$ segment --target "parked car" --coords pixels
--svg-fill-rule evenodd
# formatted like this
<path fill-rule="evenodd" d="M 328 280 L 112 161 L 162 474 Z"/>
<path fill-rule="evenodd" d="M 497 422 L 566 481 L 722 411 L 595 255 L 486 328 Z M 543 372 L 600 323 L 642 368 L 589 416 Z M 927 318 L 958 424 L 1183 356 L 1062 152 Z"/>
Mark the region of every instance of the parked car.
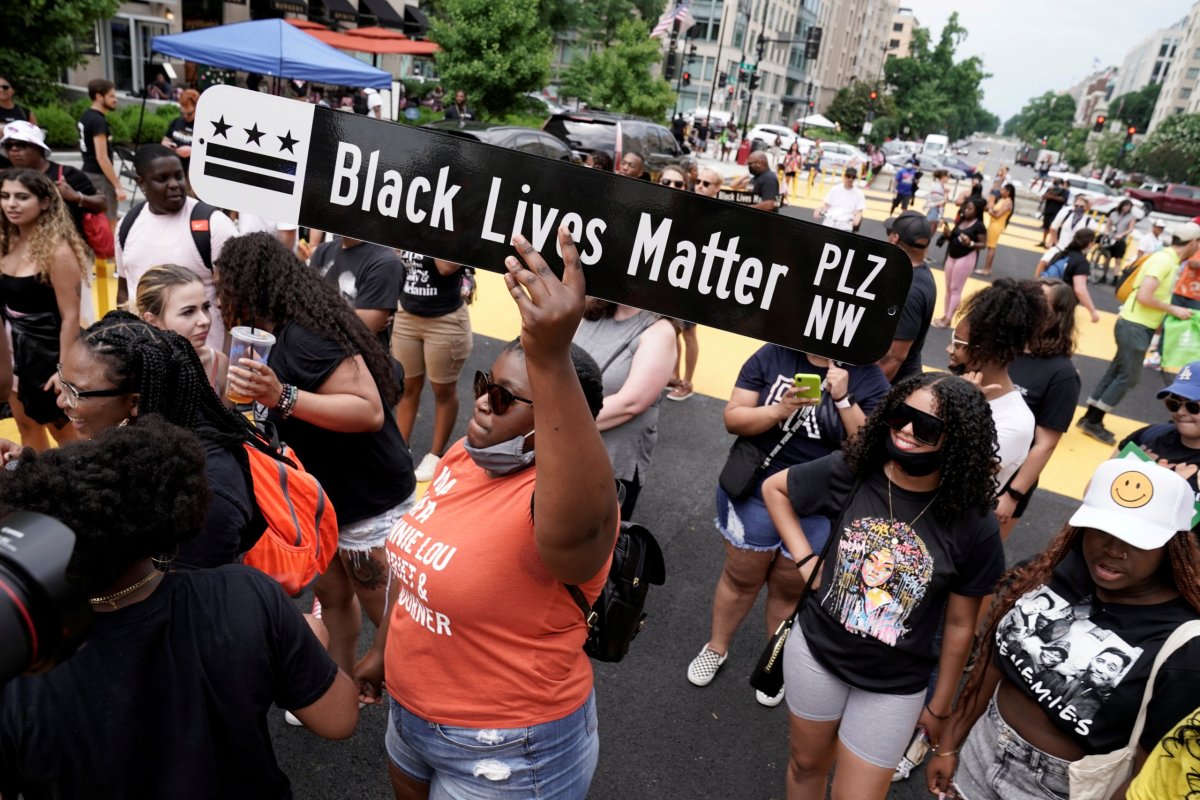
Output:
<path fill-rule="evenodd" d="M 766 148 L 773 146 L 777 136 L 781 141 L 781 150 L 785 152 L 789 150 L 793 141 L 800 141 L 800 152 L 806 152 L 813 145 L 813 140 L 800 137 L 788 127 L 784 126 L 768 124 L 759 124 L 750 129 L 746 137 L 752 141 L 752 147 L 755 142 L 762 142 Z"/>
<path fill-rule="evenodd" d="M 1061 179 L 1066 182 L 1072 197 L 1082 194 L 1089 198 L 1092 210 L 1102 214 L 1107 214 L 1115 210 L 1123 199 L 1130 199 L 1133 206 L 1133 213 L 1137 219 L 1143 218 L 1149 211 L 1140 199 L 1134 198 L 1127 198 L 1117 190 L 1100 180 L 1068 172 L 1051 171 L 1049 175 L 1050 179 Z M 1039 198 L 1050 186 L 1045 181 L 1038 191 Z"/>
<path fill-rule="evenodd" d="M 902 154 L 888 157 L 887 162 L 898 168 L 907 164 L 911 161 L 917 162 L 918 168 L 924 173 L 930 175 L 937 169 L 945 169 L 952 180 L 963 180 L 970 176 L 959 167 L 948 164 L 943 159 L 923 154 Z"/>
<path fill-rule="evenodd" d="M 942 162 L 947 169 L 960 170 L 966 178 L 973 176 L 977 171 L 977 165 L 972 164 L 965 159 L 954 155 L 949 156 L 945 156 L 941 158 Z M 951 178 L 955 177 L 952 173 Z"/>
<path fill-rule="evenodd" d="M 860 169 L 870 160 L 865 152 L 852 145 L 839 142 L 822 142 L 821 146 L 822 154 L 821 168 L 826 169 L 842 167 L 852 165 Z"/>
<path fill-rule="evenodd" d="M 546 96 L 539 92 L 527 92 L 525 96 L 535 101 L 545 108 L 545 113 L 548 115 L 569 112 L 568 108 L 557 103 Z"/>
<path fill-rule="evenodd" d="M 542 131 L 515 126 L 495 125 L 477 121 L 460 122 L 453 120 L 440 120 L 426 124 L 424 127 L 445 133 L 531 154 L 571 163 L 582 163 L 582 159 L 578 158 L 565 144 L 555 137 Z"/>
<path fill-rule="evenodd" d="M 566 144 L 574 152 L 582 158 L 596 151 L 606 152 L 613 158 L 614 168 L 619 167 L 621 157 L 625 152 L 633 151 L 641 155 L 652 180 L 656 181 L 664 167 L 681 159 L 685 153 L 670 130 L 663 126 L 635 116 L 599 111 L 587 110 L 553 115 L 544 124 L 541 130 Z"/>
<path fill-rule="evenodd" d="M 1140 188 L 1126 190 L 1126 195 L 1141 202 L 1148 212 L 1157 211 L 1163 213 L 1191 217 L 1200 215 L 1200 188 L 1181 184 L 1143 184 Z"/>

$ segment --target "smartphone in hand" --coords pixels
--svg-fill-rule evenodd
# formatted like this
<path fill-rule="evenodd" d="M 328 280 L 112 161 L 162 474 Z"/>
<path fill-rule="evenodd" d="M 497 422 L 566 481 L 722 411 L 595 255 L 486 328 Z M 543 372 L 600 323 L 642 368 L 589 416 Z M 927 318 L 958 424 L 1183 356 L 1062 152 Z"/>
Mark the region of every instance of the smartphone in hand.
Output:
<path fill-rule="evenodd" d="M 805 399 L 819 400 L 821 395 L 821 376 L 816 374 L 802 373 L 797 373 L 794 377 L 794 383 L 795 393 L 797 397 Z"/>

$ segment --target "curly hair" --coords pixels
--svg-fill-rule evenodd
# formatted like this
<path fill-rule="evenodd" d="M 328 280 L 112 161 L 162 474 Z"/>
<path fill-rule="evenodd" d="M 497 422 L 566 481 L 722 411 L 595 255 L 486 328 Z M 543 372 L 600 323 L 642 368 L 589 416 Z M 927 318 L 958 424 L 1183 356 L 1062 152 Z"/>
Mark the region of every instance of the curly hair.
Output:
<path fill-rule="evenodd" d="M 1076 345 L 1076 333 L 1075 310 L 1078 300 L 1072 287 L 1061 280 L 1042 276 L 1033 282 L 1039 287 L 1049 287 L 1048 313 L 1041 328 L 1032 338 L 1029 343 L 1029 349 L 1032 355 L 1039 357 L 1072 356 Z"/>
<path fill-rule="evenodd" d="M 225 406 L 214 392 L 195 349 L 187 339 L 171 331 L 161 330 L 125 311 L 117 310 L 110 312 L 84 332 L 79 341 L 104 364 L 106 378 L 115 385 L 139 394 L 139 414 L 160 415 L 175 426 L 194 431 L 203 423 L 208 430 L 203 433 L 227 445 L 238 445 L 247 441 L 267 453 L 274 453 L 269 440 L 243 417 Z"/>
<path fill-rule="evenodd" d="M 988 287 L 968 297 L 960 309 L 958 317 L 968 325 L 971 360 L 977 363 L 1007 365 L 1024 352 L 1030 340 L 1039 329 L 1048 313 L 1046 302 L 1041 290 L 1036 284 L 1002 277 Z"/>
<path fill-rule="evenodd" d="M 393 406 L 398 402 L 400 393 L 390 355 L 376 336 L 372 334 L 343 298 L 335 285 L 301 262 L 275 237 L 266 233 L 252 233 L 228 240 L 215 264 L 214 281 L 220 308 L 224 319 L 252 325 L 257 321 L 269 321 L 278 326 L 291 321 L 315 333 L 322 334 L 341 346 L 348 356 L 361 355 L 386 405 Z"/>
<path fill-rule="evenodd" d="M 55 185 L 44 173 L 27 169 L 11 169 L 0 172 L 0 182 L 14 181 L 19 183 L 40 201 L 48 201 L 49 206 L 39 214 L 29 247 L 30 257 L 38 269 L 37 276 L 42 283 L 49 283 L 55 252 L 61 243 L 65 242 L 74 256 L 82 282 L 86 285 L 88 281 L 88 271 L 86 267 L 90 262 L 85 246 Z M 0 214 L 0 256 L 7 255 L 15 248 L 20 236 L 19 228 L 8 220 L 6 216 Z"/>
<path fill-rule="evenodd" d="M 930 511 L 943 523 L 953 523 L 966 512 L 993 508 L 998 487 L 995 475 L 998 458 L 997 435 L 990 408 L 982 393 L 969 381 L 944 373 L 928 372 L 899 381 L 882 400 L 857 434 L 845 444 L 844 456 L 851 470 L 860 477 L 881 469 L 889 460 L 885 442 L 890 433 L 886 420 L 918 389 L 927 388 L 934 394 L 937 415 L 943 420 L 945 432 L 941 450 L 943 455 L 937 497 Z"/>
<path fill-rule="evenodd" d="M 104 591 L 132 564 L 142 558 L 173 553 L 179 544 L 200 533 L 210 499 L 203 449 L 193 434 L 153 417 L 143 419 L 135 426 L 111 428 L 94 440 L 74 442 L 39 454 L 26 448 L 17 467 L 0 482 L 0 511 L 28 510 L 53 516 L 75 532 L 77 539 L 67 570 L 67 579 L 89 595 Z"/>
<path fill-rule="evenodd" d="M 976 643 L 976 663 L 983 665 L 990 663 L 995 645 L 995 633 L 999 623 L 1020 598 L 1028 592 L 1048 583 L 1055 568 L 1073 551 L 1081 548 L 1084 528 L 1078 528 L 1067 523 L 1042 553 L 1032 559 L 1009 570 L 1000 580 Z M 1193 609 L 1200 613 L 1200 550 L 1190 531 L 1180 531 L 1167 542 L 1163 573 Z M 985 669 L 972 670 L 958 703 L 960 707 L 965 706 L 979 693 Z"/>

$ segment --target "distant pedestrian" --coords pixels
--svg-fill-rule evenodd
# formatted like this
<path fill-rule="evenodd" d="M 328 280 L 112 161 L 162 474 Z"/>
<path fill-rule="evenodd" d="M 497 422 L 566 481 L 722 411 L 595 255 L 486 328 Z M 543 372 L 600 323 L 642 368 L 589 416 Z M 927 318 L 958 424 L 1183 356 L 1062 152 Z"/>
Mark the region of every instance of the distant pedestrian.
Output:
<path fill-rule="evenodd" d="M 795 194 L 797 190 L 796 181 L 803 162 L 803 155 L 801 154 L 798 140 L 794 139 L 783 159 L 783 169 L 789 195 Z"/>
<path fill-rule="evenodd" d="M 960 209 L 959 219 L 952 230 L 946 222 L 943 236 L 947 241 L 947 254 L 944 266 L 945 298 L 942 317 L 932 322 L 933 327 L 950 328 L 967 280 L 975 268 L 979 254 L 986 246 L 986 229 L 981 219 L 986 204 L 982 197 L 969 197 Z"/>
<path fill-rule="evenodd" d="M 0 129 L 9 122 L 20 121 L 28 122 L 36 126 L 37 122 L 36 117 L 30 109 L 17 105 L 14 101 L 16 89 L 13 81 L 6 74 L 0 73 Z M 11 166 L 4 153 L 0 151 L 0 170 Z"/>
<path fill-rule="evenodd" d="M 180 159 L 186 176 L 189 170 L 196 105 L 199 98 L 199 92 L 193 89 L 183 91 L 179 101 L 180 115 L 171 121 L 161 143 L 165 146 L 173 150 Z"/>
<path fill-rule="evenodd" d="M 913 271 L 911 284 L 888 352 L 877 362 L 890 382 L 894 384 L 901 379 L 922 373 L 922 351 L 933 316 L 936 300 L 936 285 L 925 259 L 930 240 L 927 222 L 923 214 L 915 211 L 907 211 L 896 217 L 890 218 L 884 222 L 888 242 L 897 245 L 909 258 Z"/>
<path fill-rule="evenodd" d="M 865 195 L 855 184 L 857 177 L 857 170 L 851 166 L 844 170 L 842 184 L 832 187 L 827 194 L 821 206 L 814 210 L 814 218 L 821 221 L 824 226 L 846 231 L 852 231 L 860 224 L 865 207 Z"/>
<path fill-rule="evenodd" d="M 915 192 L 917 171 L 915 167 L 915 160 L 911 160 L 899 169 L 895 176 L 895 193 L 891 205 L 889 213 L 895 213 L 897 207 L 906 212 L 913 200 Z"/>
<path fill-rule="evenodd" d="M 113 165 L 110 128 L 106 116 L 117 109 L 116 85 L 106 79 L 95 79 L 88 83 L 88 94 L 91 101 L 90 107 L 84 111 L 79 121 L 80 147 L 83 158 L 81 168 L 96 188 L 105 195 L 107 206 L 106 214 L 111 224 L 115 225 L 119 203 L 128 199 Z"/>
<path fill-rule="evenodd" d="M 461 122 L 470 121 L 476 119 L 475 112 L 468 107 L 466 93 L 461 89 L 456 91 L 453 104 L 445 109 L 445 119 L 450 120 L 457 120 Z"/>
<path fill-rule="evenodd" d="M 704 168 L 700 170 L 694 187 L 694 191 L 699 194 L 709 197 L 716 198 L 720 191 L 723 181 L 722 176 L 716 170 L 709 168 Z"/>
<path fill-rule="evenodd" d="M 614 171 L 612 157 L 608 152 L 598 150 L 591 153 L 590 157 L 591 167 L 601 171 L 610 173 Z"/>
<path fill-rule="evenodd" d="M 1052 225 L 1060 211 L 1069 201 L 1069 192 L 1061 178 L 1054 178 L 1051 187 L 1044 192 L 1042 198 L 1042 237 L 1039 246 L 1044 248 L 1048 247 L 1047 238 Z"/>
<path fill-rule="evenodd" d="M 989 202 L 986 209 L 988 234 L 987 239 L 987 254 L 983 268 L 977 270 L 978 274 L 985 276 L 991 275 L 1000 237 L 1012 216 L 1015 206 L 1015 187 L 1009 183 L 1002 186 L 999 198 Z"/>
<path fill-rule="evenodd" d="M 620 166 L 620 173 L 625 176 L 631 178 L 649 180 L 649 177 L 645 169 L 644 161 L 641 155 L 635 151 L 629 150 L 623 154 Z"/>

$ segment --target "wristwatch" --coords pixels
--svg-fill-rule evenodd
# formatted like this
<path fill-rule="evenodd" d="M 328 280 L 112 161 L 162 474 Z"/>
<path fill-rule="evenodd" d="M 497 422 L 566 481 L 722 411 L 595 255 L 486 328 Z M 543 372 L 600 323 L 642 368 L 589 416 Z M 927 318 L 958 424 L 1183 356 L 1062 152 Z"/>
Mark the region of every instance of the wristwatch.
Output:
<path fill-rule="evenodd" d="M 842 410 L 849 409 L 857 403 L 856 399 L 852 393 L 848 392 L 841 400 L 835 399 L 834 404 L 837 409 Z"/>

